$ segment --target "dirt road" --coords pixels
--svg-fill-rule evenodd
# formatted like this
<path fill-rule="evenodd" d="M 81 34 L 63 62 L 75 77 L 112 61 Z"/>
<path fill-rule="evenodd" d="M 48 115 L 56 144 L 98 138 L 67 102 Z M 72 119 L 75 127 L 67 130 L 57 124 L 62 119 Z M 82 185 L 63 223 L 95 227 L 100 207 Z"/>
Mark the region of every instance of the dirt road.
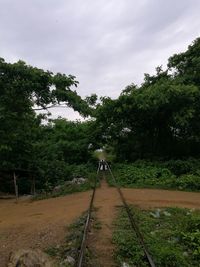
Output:
<path fill-rule="evenodd" d="M 125 188 L 127 189 L 122 189 L 122 190 L 127 201 L 127 202 L 138 206 L 145 209 L 145 208 L 164 207 L 168 207 L 172 206 L 174 207 L 193 208 L 200 209 L 200 193 L 194 192 L 172 191 L 168 190 L 150 189 L 129 189 Z"/>
<path fill-rule="evenodd" d="M 72 221 L 88 208 L 91 191 L 79 193 L 71 195 L 50 199 L 32 202 L 26 201 L 22 201 L 17 204 L 15 204 L 14 200 L 0 200 L 0 267 L 5 267 L 10 251 L 23 248 L 39 248 L 43 249 L 53 245 L 59 244 L 63 239 L 66 234 L 65 226 L 69 225 Z M 200 193 L 181 192 L 164 190 L 142 189 L 123 189 L 127 202 L 145 208 L 165 206 L 174 206 L 192 208 L 200 208 Z M 99 219 L 102 223 L 104 234 L 107 235 L 107 240 L 110 240 L 110 233 L 109 228 L 115 215 L 115 210 L 113 207 L 119 203 L 118 197 L 114 188 L 110 188 L 103 184 L 101 188 L 97 190 L 96 201 L 95 206 L 99 207 Z M 103 238 L 99 242 L 99 247 L 104 242 Z M 113 250 L 111 244 L 109 251 Z"/>
<path fill-rule="evenodd" d="M 94 251 L 97 258 L 99 266 L 104 267 L 112 267 L 116 266 L 113 260 L 114 245 L 112 243 L 112 233 L 113 227 L 112 223 L 115 217 L 116 213 L 116 206 L 121 204 L 120 196 L 115 188 L 110 188 L 104 180 L 101 183 L 101 187 L 96 190 L 94 201 L 94 205 L 97 209 L 96 214 L 97 219 L 100 224 L 101 228 L 95 232 L 95 236 L 88 241 L 90 248 Z"/>
<path fill-rule="evenodd" d="M 88 192 L 78 193 L 64 197 L 55 198 L 33 202 L 27 201 L 23 201 L 16 204 L 14 200 L 0 200 L 0 267 L 5 267 L 10 251 L 14 251 L 18 249 L 27 248 L 38 248 L 43 249 L 53 245 L 55 246 L 61 242 L 66 234 L 66 226 L 72 223 L 75 218 L 81 215 L 83 211 L 87 210 L 91 192 L 89 190 Z"/>

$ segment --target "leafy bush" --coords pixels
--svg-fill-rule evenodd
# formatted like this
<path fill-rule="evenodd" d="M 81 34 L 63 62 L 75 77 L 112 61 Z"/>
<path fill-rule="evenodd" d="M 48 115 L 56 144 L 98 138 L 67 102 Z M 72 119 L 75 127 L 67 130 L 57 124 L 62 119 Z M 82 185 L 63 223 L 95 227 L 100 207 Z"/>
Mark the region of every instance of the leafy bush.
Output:
<path fill-rule="evenodd" d="M 184 244 L 188 247 L 190 247 L 191 252 L 194 259 L 196 260 L 200 260 L 200 218 L 198 214 L 196 213 L 192 214 L 191 212 L 190 214 L 191 216 L 186 219 L 183 223 L 183 231 L 181 235 L 181 238 Z"/>
<path fill-rule="evenodd" d="M 126 186 L 130 187 L 135 186 L 147 186 L 162 185 L 170 181 L 175 177 L 171 172 L 171 171 L 166 168 L 152 166 L 148 165 L 145 166 L 143 165 L 140 166 L 133 164 L 128 165 L 122 164 L 115 166 L 115 177 L 116 175 L 118 181 L 121 186 Z"/>
<path fill-rule="evenodd" d="M 190 233 L 183 233 L 182 235 L 182 239 L 185 244 L 189 247 L 189 245 L 192 249 L 192 254 L 194 259 L 200 260 L 200 230 L 198 229 L 196 229 L 196 230 Z"/>
<path fill-rule="evenodd" d="M 171 160 L 164 163 L 163 165 L 167 168 L 174 174 L 178 176 L 182 175 L 183 174 L 191 173 L 195 172 L 199 167 L 200 169 L 200 161 L 196 159 L 189 159 L 187 160 Z"/>
<path fill-rule="evenodd" d="M 185 189 L 196 190 L 200 190 L 200 176 L 195 175 L 191 174 L 186 174 L 181 176 L 176 179 L 176 184 L 179 189 Z"/>
<path fill-rule="evenodd" d="M 200 161 L 198 160 L 191 159 L 187 161 L 178 160 L 165 162 L 153 161 L 149 161 L 139 160 L 131 164 L 115 164 L 113 168 L 115 176 L 119 184 L 124 187 L 148 187 L 157 188 L 187 190 L 191 190 L 196 191 L 200 190 L 200 167 L 199 169 Z M 110 185 L 113 185 L 112 177 L 108 177 L 108 181 Z"/>
<path fill-rule="evenodd" d="M 43 189 L 37 190 L 38 194 L 33 198 L 36 200 L 44 199 L 46 198 L 62 196 L 76 192 L 80 192 L 85 191 L 91 189 L 94 185 L 94 184 L 96 177 L 96 170 L 93 165 L 67 165 L 65 164 L 64 168 L 61 173 L 60 177 L 56 177 L 56 180 L 52 175 L 52 179 L 46 179 L 45 183 L 43 183 L 42 188 Z M 86 179 L 85 183 L 77 184 L 67 183 L 70 181 L 74 178 L 79 178 L 81 177 Z M 57 185 L 59 187 L 56 189 Z"/>
<path fill-rule="evenodd" d="M 92 165 L 86 164 L 74 165 L 76 164 L 71 165 L 67 164 L 63 161 L 54 161 L 49 167 L 49 165 L 45 167 L 43 161 L 43 165 L 42 167 L 39 171 L 40 179 L 38 180 L 37 187 L 39 189 L 41 188 L 45 190 L 50 190 L 55 186 L 63 183 L 63 182 L 72 180 L 75 177 L 82 177 L 86 178 L 91 174 L 89 173 L 94 173 L 94 171 L 96 171 L 94 166 Z"/>

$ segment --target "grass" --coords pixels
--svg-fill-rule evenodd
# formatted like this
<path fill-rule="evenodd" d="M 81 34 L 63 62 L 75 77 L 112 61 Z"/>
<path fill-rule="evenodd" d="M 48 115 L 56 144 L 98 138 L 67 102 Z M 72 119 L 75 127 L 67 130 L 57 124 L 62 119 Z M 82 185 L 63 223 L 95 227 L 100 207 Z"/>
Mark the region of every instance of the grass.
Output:
<path fill-rule="evenodd" d="M 197 267 L 200 266 L 200 212 L 192 210 L 176 208 L 169 208 L 146 211 L 131 207 L 132 212 L 139 226 L 141 232 L 143 233 L 145 242 L 154 260 L 157 267 L 189 267 L 193 266 Z M 114 223 L 114 228 L 113 241 L 116 245 L 115 258 L 118 266 L 122 266 L 123 262 L 125 262 L 131 266 L 148 266 L 145 260 L 144 252 L 142 251 L 141 246 L 138 242 L 136 235 L 132 232 L 128 218 L 124 208 L 120 208 L 118 216 Z"/>

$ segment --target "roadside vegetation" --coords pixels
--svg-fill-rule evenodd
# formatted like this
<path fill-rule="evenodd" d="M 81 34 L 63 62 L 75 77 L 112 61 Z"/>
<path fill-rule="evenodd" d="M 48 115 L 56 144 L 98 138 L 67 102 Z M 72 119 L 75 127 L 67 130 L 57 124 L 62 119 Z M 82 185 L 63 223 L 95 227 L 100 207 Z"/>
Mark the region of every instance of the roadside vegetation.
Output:
<path fill-rule="evenodd" d="M 183 160 L 157 161 L 152 161 L 138 160 L 133 163 L 129 164 L 113 164 L 114 174 L 116 178 L 119 185 L 123 187 L 138 188 L 144 187 L 149 188 L 155 188 L 172 189 L 188 191 L 200 191 L 200 159 L 191 159 Z M 108 175 L 108 181 L 110 185 L 114 185 L 114 183 L 111 176 Z"/>
<path fill-rule="evenodd" d="M 200 266 L 200 219 L 200 212 L 187 209 L 175 208 L 171 208 L 148 210 L 141 210 L 135 207 L 131 207 L 132 212 L 144 237 L 144 240 L 157 267 L 177 267 L 181 266 L 185 267 L 196 266 Z M 137 238 L 131 228 L 126 212 L 123 208 L 119 208 L 119 213 L 114 223 L 115 231 L 114 229 L 113 240 L 116 246 L 115 257 L 119 267 L 124 263 L 128 264 L 125 266 L 149 266 L 145 261 L 145 257 Z"/>
<path fill-rule="evenodd" d="M 79 192 L 83 192 L 89 190 L 90 190 L 94 187 L 95 183 L 96 175 L 95 171 L 94 173 L 89 172 L 88 175 L 83 176 L 85 177 L 85 178 L 77 176 L 74 178 L 70 180 L 66 181 L 60 181 L 58 186 L 52 187 L 50 184 L 50 186 L 44 190 L 44 189 L 40 191 L 34 196 L 33 195 L 32 200 L 39 200 L 48 198 L 52 198 L 56 197 L 63 196 L 74 193 Z M 97 185 L 98 187 L 98 182 Z"/>

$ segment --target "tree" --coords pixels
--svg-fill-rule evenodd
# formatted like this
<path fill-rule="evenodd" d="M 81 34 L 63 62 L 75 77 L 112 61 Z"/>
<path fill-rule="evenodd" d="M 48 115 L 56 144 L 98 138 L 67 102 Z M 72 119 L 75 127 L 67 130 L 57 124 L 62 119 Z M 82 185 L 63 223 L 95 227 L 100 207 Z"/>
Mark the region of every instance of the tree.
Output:
<path fill-rule="evenodd" d="M 76 87 L 78 83 L 75 78 L 75 76 L 62 74 L 58 73 L 54 75 L 53 73 L 27 65 L 24 61 L 19 61 L 16 63 L 7 63 L 2 59 L 0 59 L 0 162 L 0 169 L 3 168 L 7 169 L 12 168 L 29 168 L 32 160 L 32 148 L 34 141 L 37 137 L 37 133 L 41 118 L 36 116 L 35 111 L 37 109 L 46 109 L 55 105 L 64 104 L 71 107 L 85 116 L 89 115 L 91 111 L 87 104 L 76 92 L 71 90 L 72 85 Z"/>
<path fill-rule="evenodd" d="M 133 84 L 126 87 L 122 92 L 118 99 L 114 100 L 107 98 L 103 100 L 101 105 L 97 107 L 97 118 L 96 125 L 102 128 L 104 139 L 109 145 L 113 147 L 119 161 L 120 160 L 127 160 L 131 161 L 138 158 L 149 157 L 173 157 L 198 156 L 200 152 L 200 108 L 199 104 L 200 100 L 199 74 L 200 60 L 200 39 L 196 39 L 186 52 L 174 56 L 169 59 L 169 68 L 163 72 L 162 67 L 156 67 L 156 74 L 152 76 L 145 74 L 144 82 L 139 88 Z"/>
<path fill-rule="evenodd" d="M 168 66 L 169 68 L 173 73 L 175 77 L 180 79 L 184 84 L 193 84 L 199 87 L 200 85 L 200 37 L 193 41 L 193 43 L 188 47 L 187 51 L 186 51 L 182 53 L 176 54 L 169 58 L 168 62 Z"/>

